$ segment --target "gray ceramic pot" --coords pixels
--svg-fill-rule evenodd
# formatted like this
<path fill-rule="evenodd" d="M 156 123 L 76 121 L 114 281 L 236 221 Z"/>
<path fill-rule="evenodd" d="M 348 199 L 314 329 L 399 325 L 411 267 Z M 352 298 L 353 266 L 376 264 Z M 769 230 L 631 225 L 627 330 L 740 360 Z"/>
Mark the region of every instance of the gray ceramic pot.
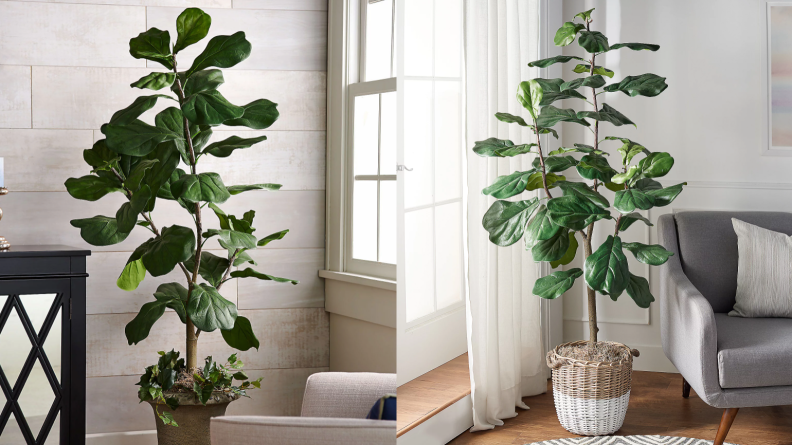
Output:
<path fill-rule="evenodd" d="M 166 394 L 166 397 L 176 397 L 181 405 L 176 410 L 172 410 L 165 405 L 156 406 L 152 401 L 147 402 L 155 409 L 155 418 L 157 427 L 158 445 L 210 445 L 210 421 L 212 417 L 224 416 L 229 403 L 239 398 L 239 396 L 216 390 L 204 407 L 194 394 L 186 393 Z M 158 418 L 156 412 L 157 408 L 161 414 L 164 409 L 172 414 L 178 427 L 166 425 Z"/>

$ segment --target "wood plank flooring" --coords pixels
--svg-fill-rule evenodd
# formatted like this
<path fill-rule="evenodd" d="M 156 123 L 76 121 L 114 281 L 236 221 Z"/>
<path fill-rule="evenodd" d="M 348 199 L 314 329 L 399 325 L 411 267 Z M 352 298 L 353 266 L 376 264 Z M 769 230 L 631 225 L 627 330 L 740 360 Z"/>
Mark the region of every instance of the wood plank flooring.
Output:
<path fill-rule="evenodd" d="M 713 440 L 723 411 L 707 406 L 692 390 L 689 399 L 682 398 L 682 377 L 678 374 L 634 371 L 630 403 L 624 425 L 616 435 L 658 435 L 679 436 Z M 473 444 L 487 445 L 504 444 L 524 444 L 553 439 L 575 437 L 560 426 L 555 413 L 551 388 L 548 383 L 548 393 L 523 399 L 531 409 L 527 411 L 518 409 L 518 416 L 504 421 L 504 425 L 489 431 L 470 433 L 464 432 L 450 443 L 454 445 Z M 742 445 L 792 445 L 792 405 L 781 407 L 745 408 L 740 410 L 727 438 L 727 442 Z"/>

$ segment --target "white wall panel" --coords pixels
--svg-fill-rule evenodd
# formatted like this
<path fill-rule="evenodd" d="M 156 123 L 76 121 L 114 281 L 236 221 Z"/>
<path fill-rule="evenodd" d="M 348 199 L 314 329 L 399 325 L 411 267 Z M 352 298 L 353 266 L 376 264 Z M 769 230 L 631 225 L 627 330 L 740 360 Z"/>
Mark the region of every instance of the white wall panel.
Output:
<path fill-rule="evenodd" d="M 35 2 L 58 3 L 72 3 L 83 4 L 106 5 L 153 6 L 162 6 L 186 8 L 190 7 L 211 8 L 230 8 L 233 0 L 17 0 L 21 2 Z"/>
<path fill-rule="evenodd" d="M 0 92 L 0 128 L 31 128 L 31 67 L 27 66 L 4 66 L 0 65 L 0 85 L 4 85 Z"/>
<path fill-rule="evenodd" d="M 278 243 L 284 240 L 271 242 L 268 247 L 262 248 L 249 252 L 259 265 L 255 266 L 245 265 L 239 268 L 251 267 L 264 273 L 279 277 L 294 279 L 301 282 L 297 285 L 268 281 L 247 279 L 238 281 L 239 309 L 295 308 L 302 307 L 325 307 L 324 281 L 318 277 L 318 271 L 324 267 L 324 249 L 280 249 Z M 286 238 L 292 235 L 288 233 Z"/>
<path fill-rule="evenodd" d="M 64 181 L 70 177 L 78 177 L 89 174 L 91 168 L 83 160 L 83 150 L 90 148 L 93 142 L 92 130 L 52 130 L 30 129 L 0 129 L 0 156 L 5 158 L 5 185 L 14 192 L 37 191 L 65 191 Z"/>
<path fill-rule="evenodd" d="M 234 0 L 233 8 L 252 9 L 273 9 L 296 10 L 326 11 L 328 6 L 328 0 Z"/>

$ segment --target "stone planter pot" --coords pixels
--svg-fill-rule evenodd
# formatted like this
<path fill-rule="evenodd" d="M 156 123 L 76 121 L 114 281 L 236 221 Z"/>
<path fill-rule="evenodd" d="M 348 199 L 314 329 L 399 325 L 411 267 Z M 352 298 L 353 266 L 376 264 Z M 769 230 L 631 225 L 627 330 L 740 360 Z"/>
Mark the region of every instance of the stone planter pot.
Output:
<path fill-rule="evenodd" d="M 212 417 L 224 416 L 227 408 L 228 404 L 238 399 L 238 395 L 227 393 L 220 391 L 215 391 L 205 406 L 198 401 L 197 396 L 191 393 L 180 393 L 170 394 L 166 393 L 166 397 L 176 397 L 180 403 L 178 409 L 172 410 L 163 404 L 158 406 L 152 401 L 148 402 L 155 411 L 155 417 L 157 428 L 158 445 L 210 445 L 210 421 Z M 178 427 L 166 425 L 158 418 L 156 412 L 158 408 L 161 414 L 165 410 L 171 413 Z"/>
<path fill-rule="evenodd" d="M 589 436 L 609 435 L 614 433 L 622 427 L 629 401 L 631 386 L 632 362 L 633 356 L 638 356 L 638 351 L 630 349 L 623 344 L 612 342 L 598 342 L 609 343 L 622 351 L 624 359 L 614 362 L 600 362 L 580 360 L 562 356 L 557 352 L 566 345 L 585 345 L 587 341 L 578 341 L 558 346 L 547 354 L 547 364 L 552 370 L 553 393 L 558 419 L 565 429 L 575 434 Z"/>

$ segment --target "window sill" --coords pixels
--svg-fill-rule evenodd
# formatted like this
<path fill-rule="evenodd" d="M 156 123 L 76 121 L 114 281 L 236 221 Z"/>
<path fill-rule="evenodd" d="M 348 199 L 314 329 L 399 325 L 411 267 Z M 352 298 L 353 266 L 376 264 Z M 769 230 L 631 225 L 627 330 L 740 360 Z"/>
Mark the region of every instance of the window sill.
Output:
<path fill-rule="evenodd" d="M 346 282 L 395 292 L 397 289 L 396 281 L 392 280 L 350 273 L 326 270 L 320 270 L 318 275 L 322 278 Z"/>

